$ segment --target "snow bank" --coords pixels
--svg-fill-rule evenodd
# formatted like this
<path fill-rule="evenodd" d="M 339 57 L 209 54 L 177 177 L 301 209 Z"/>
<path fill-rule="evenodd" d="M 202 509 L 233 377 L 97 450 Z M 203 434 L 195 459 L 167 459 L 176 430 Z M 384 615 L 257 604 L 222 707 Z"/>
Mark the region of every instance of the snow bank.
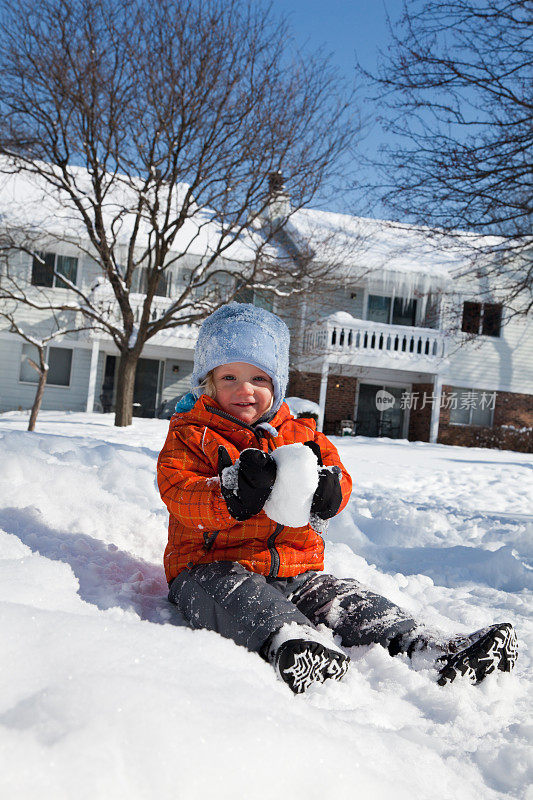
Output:
<path fill-rule="evenodd" d="M 312 401 L 303 398 L 295 397 L 286 397 L 285 400 L 291 412 L 295 416 L 310 412 L 319 415 L 320 411 L 320 408 L 318 404 Z"/>
<path fill-rule="evenodd" d="M 112 416 L 40 412 L 36 434 L 26 433 L 27 415 L 14 411 L 0 416 L 0 752 L 0 796 L 20 800 L 60 800 L 126 797 L 131 800 L 165 797 L 271 799 L 274 783 L 295 800 L 358 795 L 380 799 L 526 800 L 533 775 L 531 753 L 531 651 L 533 632 L 530 584 L 533 471 L 530 457 L 516 453 L 345 437 L 334 441 L 355 482 L 353 499 L 331 524 L 327 539 L 326 569 L 339 576 L 351 576 L 406 608 L 411 614 L 450 633 L 471 631 L 495 620 L 510 620 L 517 628 L 521 653 L 514 675 L 492 675 L 480 687 L 460 684 L 439 688 L 427 666 L 415 671 L 405 657 L 390 658 L 382 647 L 351 648 L 351 668 L 341 684 L 327 682 L 296 698 L 262 659 L 209 631 L 191 631 L 167 601 L 161 558 L 166 539 L 167 515 L 154 486 L 155 462 L 168 430 L 167 421 L 136 419 L 129 429 L 114 428 Z"/>

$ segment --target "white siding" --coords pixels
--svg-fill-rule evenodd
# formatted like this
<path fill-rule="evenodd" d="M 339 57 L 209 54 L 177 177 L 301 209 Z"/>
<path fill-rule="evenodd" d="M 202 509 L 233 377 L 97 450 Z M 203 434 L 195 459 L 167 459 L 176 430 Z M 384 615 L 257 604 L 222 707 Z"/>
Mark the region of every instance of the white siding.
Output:
<path fill-rule="evenodd" d="M 340 288 L 326 294 L 326 306 L 320 309 L 320 316 L 325 316 L 340 311 L 350 313 L 354 318 L 362 319 L 364 314 L 364 299 L 365 293 L 363 288 L 357 287 Z M 357 295 L 352 298 L 352 294 Z"/>
<path fill-rule="evenodd" d="M 500 337 L 477 336 L 474 340 L 467 341 L 467 337 L 459 335 L 450 341 L 449 350 L 449 366 L 443 375 L 444 383 L 455 386 L 513 392 L 533 395 L 533 323 L 529 320 L 516 318 L 503 325 Z"/>
<path fill-rule="evenodd" d="M 26 305 L 20 304 L 17 310 L 15 318 L 17 324 L 22 331 L 36 338 L 45 337 L 61 328 L 74 329 L 75 325 L 80 323 L 79 315 L 75 312 L 62 312 L 57 314 L 57 322 L 50 311 L 33 309 Z M 9 331 L 9 323 L 0 314 L 0 331 Z M 69 334 L 69 338 L 78 338 L 79 334 Z M 61 339 L 53 340 L 49 343 L 53 346 Z M 65 290 L 56 289 L 56 291 L 66 295 Z"/>
<path fill-rule="evenodd" d="M 175 359 L 166 359 L 164 369 L 161 400 L 162 403 L 166 402 L 187 392 L 190 391 L 190 375 L 192 374 L 193 362 Z M 173 372 L 173 367 L 178 367 L 178 373 Z"/>
<path fill-rule="evenodd" d="M 23 340 L 15 336 L 7 338 L 0 338 L 0 411 L 6 411 L 20 408 L 27 409 L 31 408 L 35 396 L 36 384 L 21 383 L 19 379 Z M 45 386 L 42 406 L 42 410 L 64 410 L 83 411 L 86 407 L 91 353 L 90 349 L 76 348 L 73 341 L 73 352 L 70 387 Z"/>

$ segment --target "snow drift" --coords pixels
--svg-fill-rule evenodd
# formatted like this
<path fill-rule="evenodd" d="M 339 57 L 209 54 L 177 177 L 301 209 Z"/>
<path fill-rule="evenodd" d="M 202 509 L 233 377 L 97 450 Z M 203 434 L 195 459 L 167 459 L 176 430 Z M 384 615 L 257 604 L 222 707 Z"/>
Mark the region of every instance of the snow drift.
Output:
<path fill-rule="evenodd" d="M 376 799 L 526 800 L 531 779 L 531 527 L 532 463 L 525 454 L 381 440 L 339 439 L 335 441 L 356 485 L 349 506 L 331 524 L 327 538 L 326 569 L 340 576 L 353 576 L 422 619 L 451 633 L 471 631 L 498 619 L 515 624 L 521 649 L 514 674 L 491 675 L 479 688 L 459 683 L 440 689 L 428 669 L 414 670 L 404 656 L 391 659 L 381 646 L 351 649 L 351 667 L 343 682 L 319 685 L 303 696 L 294 696 L 262 659 L 209 631 L 190 631 L 168 603 L 161 558 L 166 540 L 167 515 L 154 485 L 155 461 L 168 429 L 167 421 L 136 419 L 129 429 L 114 428 L 112 416 L 41 412 L 36 434 L 26 434 L 27 415 L 12 411 L 0 416 L 0 678 L 1 796 L 18 800 L 60 800 L 126 797 L 131 800 L 167 797 L 232 799 L 242 796 L 271 800 L 274 783 L 294 800 L 359 795 Z"/>

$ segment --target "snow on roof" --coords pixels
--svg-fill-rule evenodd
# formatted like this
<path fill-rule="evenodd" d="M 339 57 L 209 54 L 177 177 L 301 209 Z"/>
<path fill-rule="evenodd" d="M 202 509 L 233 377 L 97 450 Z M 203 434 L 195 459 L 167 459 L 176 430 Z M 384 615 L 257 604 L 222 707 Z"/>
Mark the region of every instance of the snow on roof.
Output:
<path fill-rule="evenodd" d="M 88 239 L 86 228 L 72 199 L 64 189 L 55 188 L 42 176 L 24 171 L 15 173 L 13 160 L 0 156 L 0 217 L 7 226 L 36 233 L 41 232 L 54 238 L 73 242 L 86 243 Z M 108 191 L 103 203 L 104 223 L 107 230 L 115 235 L 118 244 L 127 245 L 133 232 L 141 179 L 118 174 L 109 176 Z M 193 202 L 188 218 L 178 233 L 173 248 L 173 252 L 189 253 L 195 256 L 208 257 L 216 250 L 221 232 L 221 226 L 210 209 L 196 207 Z M 93 189 L 90 175 L 86 169 L 70 165 L 68 169 L 71 182 L 83 207 L 90 212 Z M 224 252 L 224 257 L 230 260 L 243 261 L 253 258 L 260 240 L 258 234 L 244 234 Z M 173 189 L 170 201 L 177 216 L 185 199 L 189 186 L 179 182 Z M 142 215 L 137 243 L 140 248 L 146 246 L 152 227 L 146 211 Z M 161 219 L 167 203 L 162 199 Z M 48 165 L 49 170 L 59 174 L 59 169 Z"/>
<path fill-rule="evenodd" d="M 312 209 L 303 209 L 294 212 L 287 224 L 286 230 L 299 247 L 307 247 L 320 261 L 329 262 L 346 277 L 353 278 L 354 274 L 363 277 L 371 284 L 373 279 L 385 284 L 392 283 L 403 288 L 405 293 L 411 294 L 413 290 L 426 291 L 446 288 L 455 275 L 466 268 L 471 252 L 470 248 L 461 248 L 455 238 L 435 240 L 434 236 L 424 234 L 423 230 L 410 225 Z"/>
<path fill-rule="evenodd" d="M 414 291 L 424 293 L 446 289 L 455 275 L 466 270 L 472 252 L 470 247 L 461 248 L 456 238 L 435 240 L 420 229 L 409 225 L 313 209 L 300 209 L 293 212 L 284 226 L 284 231 L 301 252 L 309 252 L 317 260 L 330 265 L 341 281 L 364 280 L 369 286 L 386 290 L 393 287 L 402 296 L 412 296 Z M 53 238 L 87 246 L 88 236 L 78 210 L 65 190 L 55 189 L 41 176 L 25 172 L 14 172 L 13 161 L 0 156 L 0 219 L 10 227 L 49 235 Z M 142 179 L 118 174 L 110 177 L 107 194 L 103 206 L 105 228 L 114 234 L 119 245 L 127 246 L 132 233 Z M 172 249 L 174 253 L 187 253 L 197 257 L 209 257 L 217 249 L 221 228 L 213 210 L 193 205 L 188 218 L 179 231 Z M 230 261 L 242 262 L 254 259 L 260 248 L 265 258 L 286 257 L 283 238 L 265 246 L 264 232 L 259 224 L 242 234 L 222 255 Z M 90 173 L 84 168 L 69 165 L 69 175 L 81 204 L 90 212 L 93 190 Z M 173 189 L 171 203 L 178 215 L 189 187 L 184 183 L 179 183 Z M 142 218 L 137 242 L 139 247 L 146 246 L 152 227 L 146 211 Z"/>

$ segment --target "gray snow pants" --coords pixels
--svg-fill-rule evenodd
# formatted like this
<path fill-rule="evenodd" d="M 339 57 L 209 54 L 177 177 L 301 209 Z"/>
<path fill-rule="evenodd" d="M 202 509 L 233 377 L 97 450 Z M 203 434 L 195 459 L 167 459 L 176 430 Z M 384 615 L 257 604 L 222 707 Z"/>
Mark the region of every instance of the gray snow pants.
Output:
<path fill-rule="evenodd" d="M 170 584 L 169 597 L 193 628 L 215 631 L 252 651 L 259 651 L 268 638 L 284 624 L 293 622 L 314 626 L 322 623 L 339 635 L 343 646 L 347 647 L 377 643 L 387 647 L 389 642 L 414 629 L 417 625 L 401 609 L 386 599 L 367 590 L 354 579 L 340 579 L 328 574 L 310 571 L 292 578 L 266 578 L 262 575 L 250 572 L 237 562 L 224 561 L 197 566 L 181 572 Z"/>

